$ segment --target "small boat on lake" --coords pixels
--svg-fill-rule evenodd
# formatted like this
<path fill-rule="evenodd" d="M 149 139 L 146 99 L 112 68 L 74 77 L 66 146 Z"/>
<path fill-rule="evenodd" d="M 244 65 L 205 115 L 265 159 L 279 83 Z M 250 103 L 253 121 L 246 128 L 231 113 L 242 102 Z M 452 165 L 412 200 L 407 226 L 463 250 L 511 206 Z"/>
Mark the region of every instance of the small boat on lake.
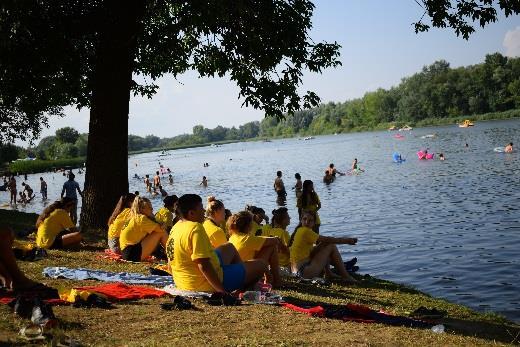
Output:
<path fill-rule="evenodd" d="M 304 138 L 304 140 L 312 140 L 315 138 L 313 136 L 309 136 L 309 137 Z"/>
<path fill-rule="evenodd" d="M 405 125 L 405 126 L 399 129 L 399 131 L 411 131 L 413 128 L 408 125 Z"/>

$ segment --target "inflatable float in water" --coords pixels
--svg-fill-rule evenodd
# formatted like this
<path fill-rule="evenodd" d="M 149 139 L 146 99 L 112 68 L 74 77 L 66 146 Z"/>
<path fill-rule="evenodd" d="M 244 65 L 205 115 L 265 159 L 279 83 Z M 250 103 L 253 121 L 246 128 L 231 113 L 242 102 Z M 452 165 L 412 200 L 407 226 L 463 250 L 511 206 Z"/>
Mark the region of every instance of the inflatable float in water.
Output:
<path fill-rule="evenodd" d="M 392 156 L 394 162 L 397 163 L 401 163 L 406 161 L 406 159 L 402 158 L 402 157 L 399 153 L 395 152 L 394 152 Z"/>
<path fill-rule="evenodd" d="M 418 159 L 423 160 L 432 160 L 434 157 L 434 153 L 426 153 L 422 151 L 417 151 Z"/>

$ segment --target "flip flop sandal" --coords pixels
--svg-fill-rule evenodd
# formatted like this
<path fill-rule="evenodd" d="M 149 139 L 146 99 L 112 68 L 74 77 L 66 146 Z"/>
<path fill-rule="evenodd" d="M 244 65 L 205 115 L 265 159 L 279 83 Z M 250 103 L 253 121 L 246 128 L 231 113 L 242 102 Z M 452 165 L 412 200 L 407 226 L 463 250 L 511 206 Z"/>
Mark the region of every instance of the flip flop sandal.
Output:
<path fill-rule="evenodd" d="M 46 338 L 43 334 L 43 329 L 40 325 L 34 324 L 30 324 L 27 326 L 22 328 L 19 333 L 20 337 L 28 341 L 36 341 L 45 340 Z"/>

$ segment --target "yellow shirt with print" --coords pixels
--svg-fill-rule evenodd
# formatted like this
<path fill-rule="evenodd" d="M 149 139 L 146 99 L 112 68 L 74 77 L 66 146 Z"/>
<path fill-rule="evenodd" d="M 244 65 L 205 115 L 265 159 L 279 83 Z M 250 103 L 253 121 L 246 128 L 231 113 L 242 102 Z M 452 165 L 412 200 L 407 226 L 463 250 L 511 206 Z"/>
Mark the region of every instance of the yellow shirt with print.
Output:
<path fill-rule="evenodd" d="M 131 217 L 131 210 L 128 208 L 124 208 L 119 214 L 110 225 L 108 231 L 108 239 L 118 238 L 119 237 L 121 232 L 124 228 L 130 219 Z"/>
<path fill-rule="evenodd" d="M 72 221 L 67 211 L 60 209 L 55 209 L 39 226 L 37 232 L 36 243 L 38 247 L 43 248 L 50 248 L 54 242 L 57 235 L 61 232 L 67 229 L 74 227 L 75 225 Z"/>
<path fill-rule="evenodd" d="M 131 217 L 127 225 L 121 232 L 119 241 L 121 250 L 124 250 L 127 246 L 131 245 L 135 245 L 139 243 L 149 234 L 153 232 L 160 232 L 163 230 L 160 225 L 151 219 L 146 216 L 142 214 L 140 214 Z"/>
<path fill-rule="evenodd" d="M 268 235 L 266 236 L 274 237 L 278 237 L 282 242 L 287 247 L 290 239 L 289 232 L 281 228 L 271 228 Z M 284 252 L 279 252 L 278 254 L 279 258 L 279 262 L 280 266 L 286 267 L 290 265 L 290 257 L 288 253 Z"/>
<path fill-rule="evenodd" d="M 167 244 L 166 252 L 168 256 L 174 280 L 176 287 L 182 290 L 213 292 L 214 289 L 202 274 L 194 260 L 207 258 L 215 270 L 221 282 L 223 278 L 223 272 L 219 260 L 201 223 L 186 221 L 180 221 L 173 226 Z"/>
<path fill-rule="evenodd" d="M 238 252 L 243 262 L 254 259 L 256 254 L 263 246 L 265 242 L 266 238 L 249 234 L 233 233 L 230 237 L 229 241 L 234 245 Z"/>
<path fill-rule="evenodd" d="M 165 229 L 169 231 L 173 225 L 173 213 L 165 207 L 163 207 L 159 209 L 155 215 L 155 219 L 157 223 L 161 224 Z"/>
<path fill-rule="evenodd" d="M 209 218 L 204 221 L 203 226 L 214 249 L 227 242 L 226 234 L 225 234 L 224 230 L 217 225 L 210 219 Z"/>
<path fill-rule="evenodd" d="M 293 266 L 309 258 L 314 245 L 318 239 L 319 235 L 311 229 L 307 227 L 299 227 L 296 231 L 292 244 L 290 248 L 290 261 Z"/>

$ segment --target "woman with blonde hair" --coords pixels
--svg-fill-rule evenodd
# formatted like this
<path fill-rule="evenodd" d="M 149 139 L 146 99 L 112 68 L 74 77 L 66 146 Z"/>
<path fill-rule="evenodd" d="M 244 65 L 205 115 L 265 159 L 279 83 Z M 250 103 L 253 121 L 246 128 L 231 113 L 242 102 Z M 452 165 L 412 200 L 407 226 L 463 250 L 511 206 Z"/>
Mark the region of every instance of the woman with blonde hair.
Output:
<path fill-rule="evenodd" d="M 268 237 L 256 236 L 251 228 L 253 221 L 253 215 L 247 211 L 242 211 L 234 214 L 228 219 L 227 224 L 230 235 L 229 242 L 233 244 L 237 250 L 242 260 L 245 261 L 256 259 L 260 259 L 266 261 L 269 265 L 271 271 L 265 272 L 266 281 L 272 284 L 273 287 L 279 287 L 281 283 L 278 253 L 279 249 L 288 253 L 288 249 L 278 237 Z"/>
<path fill-rule="evenodd" d="M 131 208 L 131 217 L 127 225 L 121 232 L 119 242 L 123 259 L 138 262 L 144 260 L 152 254 L 160 244 L 165 247 L 168 237 L 168 233 L 154 220 L 153 208 L 149 199 L 136 196 Z"/>
<path fill-rule="evenodd" d="M 206 216 L 203 226 L 209 239 L 212 246 L 216 249 L 221 245 L 227 242 L 227 238 L 225 233 L 221 226 L 225 219 L 225 209 L 224 205 L 222 201 L 218 200 L 213 196 L 209 196 L 207 199 Z"/>
<path fill-rule="evenodd" d="M 57 201 L 46 207 L 36 222 L 37 232 L 36 243 L 38 247 L 46 249 L 60 249 L 78 245 L 82 239 L 80 232 L 70 218 L 69 213 L 75 206 L 75 200 L 65 197 Z"/>

